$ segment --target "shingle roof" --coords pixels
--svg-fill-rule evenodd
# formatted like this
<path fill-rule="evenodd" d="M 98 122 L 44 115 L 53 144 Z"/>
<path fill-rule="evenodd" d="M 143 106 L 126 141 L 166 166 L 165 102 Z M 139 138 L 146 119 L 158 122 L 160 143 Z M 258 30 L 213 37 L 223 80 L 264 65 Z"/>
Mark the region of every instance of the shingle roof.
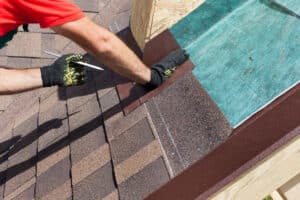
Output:
<path fill-rule="evenodd" d="M 68 88 L 45 88 L 14 95 L 0 96 L 0 199 L 131 199 L 142 199 L 161 186 L 205 154 L 228 136 L 231 130 L 229 124 L 211 101 L 205 91 L 201 89 L 189 72 L 173 85 L 157 96 L 125 116 L 123 111 L 124 101 L 120 102 L 120 90 L 116 90 L 116 85 L 121 86 L 132 84 L 106 69 L 104 73 L 93 73 L 93 77 L 90 82 L 80 87 Z M 17 36 L 6 48 L 0 50 L 0 65 L 24 68 L 43 66 L 53 61 L 51 57 L 41 52 L 46 48 L 61 53 L 86 53 L 72 42 L 54 33 L 50 29 L 42 30 L 35 25 L 30 25 L 30 33 L 20 31 Z M 116 33 L 131 46 L 136 46 L 130 36 L 130 32 L 128 28 L 131 0 L 95 0 L 91 1 L 78 0 L 74 1 L 86 12 L 87 16 Z M 91 57 L 90 62 L 101 65 Z"/>

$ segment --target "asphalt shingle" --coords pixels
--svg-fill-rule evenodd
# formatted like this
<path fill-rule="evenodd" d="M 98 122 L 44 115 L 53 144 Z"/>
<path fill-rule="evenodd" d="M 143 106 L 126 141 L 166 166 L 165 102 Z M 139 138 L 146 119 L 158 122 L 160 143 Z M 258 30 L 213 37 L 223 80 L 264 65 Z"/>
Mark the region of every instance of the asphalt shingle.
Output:
<path fill-rule="evenodd" d="M 36 192 L 36 199 L 40 199 L 66 183 L 70 181 L 70 170 L 71 166 L 70 159 L 71 158 L 67 157 L 65 158 L 37 177 Z"/>
<path fill-rule="evenodd" d="M 72 0 L 75 4 L 79 6 L 83 11 L 92 12 L 96 12 L 100 11 L 98 9 L 98 0 L 89 0 L 87 4 L 85 0 Z"/>
<path fill-rule="evenodd" d="M 165 167 L 163 159 L 159 158 L 146 167 L 144 170 L 129 178 L 127 181 L 122 183 L 119 187 L 120 196 L 120 200 L 138 200 L 143 199 L 160 187 L 166 183 L 169 179 L 169 176 L 167 171 Z"/>
<path fill-rule="evenodd" d="M 7 57 L 5 56 L 1 56 L 1 50 L 3 49 L 0 49 L 0 66 L 6 66 L 7 64 Z"/>
<path fill-rule="evenodd" d="M 85 199 L 94 200 L 101 199 L 105 197 L 116 189 L 114 182 L 113 174 L 113 170 L 112 166 L 110 162 L 107 163 L 107 164 L 80 182 L 73 186 L 73 199 L 76 200 L 80 200 Z"/>
<path fill-rule="evenodd" d="M 66 103 L 64 100 L 60 100 L 59 97 L 57 93 L 53 93 L 53 94 L 40 103 L 39 122 L 39 127 L 38 134 L 39 138 L 38 141 L 39 145 L 38 150 L 41 151 L 47 147 L 65 137 L 67 137 L 68 133 L 68 125 L 67 114 Z"/>
<path fill-rule="evenodd" d="M 39 33 L 28 33 L 24 32 L 16 35 L 15 36 L 13 40 L 9 42 L 7 47 L 6 54 L 8 56 L 12 56 L 31 57 L 41 57 L 41 47 L 42 41 L 41 34 Z"/>
<path fill-rule="evenodd" d="M 5 198 L 5 199 L 20 200 L 30 199 L 34 199 L 35 182 L 35 178 L 32 179 L 23 185 L 16 191 L 12 194 L 6 197 Z"/>
<path fill-rule="evenodd" d="M 54 87 L 24 93 L 19 95 L 0 98 L 0 108 L 6 111 L 0 116 L 0 130 L 4 130 L 10 122 L 15 124 L 13 135 L 22 137 L 15 147 L 11 149 L 8 160 L 0 164 L 0 173 L 7 175 L 4 196 L 19 199 L 103 199 L 107 200 L 122 199 L 141 199 L 170 179 L 163 157 L 161 146 L 154 133 L 153 127 L 150 123 L 147 109 L 143 106 L 126 116 L 122 113 L 119 97 L 116 88 L 117 79 L 113 72 L 106 70 L 102 72 L 93 72 L 92 80 L 82 86 L 65 89 Z M 4 48 L 0 50 L 0 65 L 8 65 L 12 67 L 23 68 L 45 66 L 53 62 L 54 58 L 41 52 L 46 49 L 62 54 L 69 53 L 86 53 L 78 45 L 48 29 L 39 30 L 38 25 L 30 25 L 28 34 L 22 31 Z M 94 0 L 90 1 L 74 0 L 86 13 L 89 18 L 116 33 L 137 51 L 136 46 L 128 28 L 131 4 L 132 0 Z M 90 63 L 103 66 L 95 58 L 88 56 Z M 0 142 L 6 141 L 13 136 L 8 134 L 6 138 L 1 138 Z M 0 189 L 0 200 L 2 191 L 4 185 Z"/>
<path fill-rule="evenodd" d="M 102 97 L 101 96 L 100 101 L 102 112 L 106 112 L 107 111 L 120 103 L 120 102 L 117 92 L 115 88 L 112 88 L 109 92 Z"/>
<path fill-rule="evenodd" d="M 31 68 L 32 64 L 32 59 L 28 57 L 7 57 L 7 67 L 12 68 L 21 68 L 19 69 L 27 68 Z"/>
<path fill-rule="evenodd" d="M 142 106 L 140 107 L 125 117 L 122 118 L 118 120 L 112 121 L 107 121 L 106 125 L 105 123 L 107 134 L 108 140 L 113 140 L 113 139 L 127 130 L 137 123 L 140 119 L 142 119 L 147 116 L 146 110 L 144 106 Z"/>
<path fill-rule="evenodd" d="M 75 140 L 71 143 L 72 161 L 73 163 L 77 163 L 90 154 L 94 151 L 95 151 L 100 147 L 101 147 L 106 144 L 106 140 L 103 127 L 101 126 L 99 127 L 98 127 L 87 134 L 76 140 L 74 139 Z"/>
<path fill-rule="evenodd" d="M 12 95 L 1 95 L 0 98 L 0 110 L 5 111 L 8 106 L 12 103 L 14 99 Z"/>
<path fill-rule="evenodd" d="M 68 112 L 70 115 L 77 112 L 83 108 L 80 107 L 84 105 L 87 103 L 92 99 L 94 98 L 95 100 L 96 94 L 95 83 L 94 81 L 90 81 L 85 84 L 81 86 L 75 87 L 71 87 L 66 89 L 67 102 L 68 106 Z M 96 110 L 99 112 L 99 109 Z"/>
<path fill-rule="evenodd" d="M 27 113 L 29 117 L 26 119 L 25 114 L 18 119 L 13 131 L 13 136 L 21 136 L 20 141 L 15 144 L 13 148 L 10 149 L 9 154 L 8 163 L 7 176 L 5 188 L 5 196 L 8 196 L 16 190 L 35 176 L 36 172 L 35 166 L 36 162 L 37 142 L 36 138 L 37 128 L 37 117 L 38 117 L 36 108 L 32 107 Z"/>
<path fill-rule="evenodd" d="M 126 131 L 121 135 L 120 135 L 110 142 L 112 153 L 112 157 L 115 165 L 117 165 L 131 156 L 147 145 L 155 139 L 150 126 L 146 117 L 132 127 Z"/>

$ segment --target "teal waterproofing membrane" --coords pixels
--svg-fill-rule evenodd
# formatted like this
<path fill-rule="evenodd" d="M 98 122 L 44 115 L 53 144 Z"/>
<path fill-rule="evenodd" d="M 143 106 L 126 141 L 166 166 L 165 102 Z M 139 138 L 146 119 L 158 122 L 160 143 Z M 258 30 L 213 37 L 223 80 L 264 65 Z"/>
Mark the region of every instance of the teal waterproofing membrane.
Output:
<path fill-rule="evenodd" d="M 291 12 L 298 12 L 300 7 L 300 0 L 282 0 L 277 2 L 284 2 L 284 6 L 277 6 L 268 0 L 207 0 L 204 4 L 171 28 L 172 33 L 180 45 L 190 53 L 191 59 L 196 66 L 193 73 L 225 115 L 234 128 L 238 126 L 254 114 L 269 104 L 299 82 L 300 78 L 300 19 Z"/>
<path fill-rule="evenodd" d="M 291 11 L 295 14 L 299 16 L 300 16 L 300 0 L 275 0 L 277 1 L 273 0 L 274 1 L 278 4 L 282 5 L 283 6 Z"/>

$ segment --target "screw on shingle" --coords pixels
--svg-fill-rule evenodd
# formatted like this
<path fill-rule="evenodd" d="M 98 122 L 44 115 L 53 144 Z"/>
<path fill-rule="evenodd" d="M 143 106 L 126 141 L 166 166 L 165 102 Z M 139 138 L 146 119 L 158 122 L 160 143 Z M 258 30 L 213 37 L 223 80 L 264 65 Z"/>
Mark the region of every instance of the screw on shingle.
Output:
<path fill-rule="evenodd" d="M 104 69 L 98 66 L 96 66 L 91 64 L 85 63 L 87 62 L 78 61 L 76 62 L 74 62 L 80 65 L 88 67 L 94 69 L 102 71 L 104 71 Z M 52 52 L 48 50 L 43 50 L 43 52 L 47 54 L 58 58 L 62 56 L 62 55 Z"/>

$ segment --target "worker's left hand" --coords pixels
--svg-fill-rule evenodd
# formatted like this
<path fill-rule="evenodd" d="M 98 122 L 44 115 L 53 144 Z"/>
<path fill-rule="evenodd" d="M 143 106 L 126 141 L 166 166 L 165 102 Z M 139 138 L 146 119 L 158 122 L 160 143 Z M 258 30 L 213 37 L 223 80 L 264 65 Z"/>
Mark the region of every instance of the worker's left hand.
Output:
<path fill-rule="evenodd" d="M 43 86 L 46 87 L 54 86 L 55 85 L 68 87 L 69 86 L 76 86 L 81 85 L 85 83 L 86 75 L 86 71 L 85 67 L 82 66 L 75 63 L 77 61 L 83 61 L 84 59 L 82 55 L 72 54 L 67 54 L 69 55 L 64 55 L 59 58 L 52 64 L 48 66 L 41 68 L 42 79 L 43 81 Z"/>

